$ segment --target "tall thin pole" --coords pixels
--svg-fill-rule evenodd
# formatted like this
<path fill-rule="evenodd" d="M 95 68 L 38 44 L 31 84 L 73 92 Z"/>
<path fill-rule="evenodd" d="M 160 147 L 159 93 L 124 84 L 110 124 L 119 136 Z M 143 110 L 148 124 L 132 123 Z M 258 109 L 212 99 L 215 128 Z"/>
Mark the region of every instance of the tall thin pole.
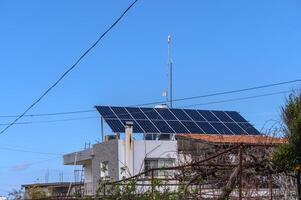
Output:
<path fill-rule="evenodd" d="M 104 134 L 103 125 L 104 124 L 103 120 L 104 122 L 103 117 L 101 117 L 101 140 L 102 138 L 101 142 L 104 142 Z"/>
<path fill-rule="evenodd" d="M 239 175 L 239 200 L 242 200 L 242 195 L 243 179 L 243 166 L 242 161 L 243 163 L 242 159 L 243 161 L 243 147 L 242 144 L 239 148 L 239 166 L 240 170 Z"/>
<path fill-rule="evenodd" d="M 169 76 L 169 100 L 170 108 L 174 107 L 173 106 L 173 99 L 172 101 L 173 89 L 172 87 L 173 83 L 173 65 L 171 57 L 171 37 L 169 34 L 167 39 L 168 43 L 168 60 Z"/>

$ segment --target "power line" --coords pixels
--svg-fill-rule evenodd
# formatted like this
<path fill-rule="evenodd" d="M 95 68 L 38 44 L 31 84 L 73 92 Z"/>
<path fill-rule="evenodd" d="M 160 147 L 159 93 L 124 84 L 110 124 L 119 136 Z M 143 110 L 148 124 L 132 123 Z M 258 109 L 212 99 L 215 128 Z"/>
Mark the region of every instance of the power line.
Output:
<path fill-rule="evenodd" d="M 135 0 L 115 21 L 89 48 L 81 55 L 71 67 L 61 75 L 59 79 L 55 82 L 32 104 L 19 116 L 12 122 L 1 131 L 0 134 L 2 134 L 8 129 L 12 126 L 18 121 L 30 110 L 44 98 L 51 90 L 55 87 L 72 71 L 80 62 L 101 40 L 103 38 L 113 29 L 124 16 L 138 1 L 139 0 Z"/>
<path fill-rule="evenodd" d="M 244 92 L 244 91 L 260 89 L 270 87 L 281 85 L 288 84 L 301 81 L 301 79 L 297 79 L 295 80 L 294 80 L 283 82 L 276 83 L 265 85 L 247 88 L 235 90 L 221 92 L 204 95 L 198 96 L 194 96 L 178 99 L 172 100 L 175 101 L 181 101 L 193 99 L 209 97 L 213 96 L 217 96 L 226 94 Z M 67 115 L 78 114 L 87 113 L 96 112 L 96 110 L 88 109 L 86 110 L 79 110 L 75 111 L 59 112 L 48 113 L 30 114 L 25 115 L 22 117 L 33 117 L 48 116 Z M 165 103 L 165 101 L 155 101 L 157 102 L 152 102 L 143 104 L 129 105 L 132 106 L 138 106 L 151 105 L 161 103 Z M 17 117 L 20 115 L 0 115 L 0 118 L 10 118 Z M 0 124 L 1 125 L 10 125 L 8 124 Z M 199 105 L 203 105 L 201 104 L 196 104 Z M 224 101 L 223 99 L 221 103 Z M 260 94 L 259 97 L 261 96 Z"/>
<path fill-rule="evenodd" d="M 14 148 L 8 147 L 0 147 L 0 149 L 10 151 L 20 152 L 29 153 L 39 154 L 48 155 L 53 155 L 58 156 L 58 155 L 62 156 L 63 154 L 54 153 L 46 152 L 36 151 L 26 150 Z"/>
<path fill-rule="evenodd" d="M 245 100 L 249 99 L 253 99 L 263 97 L 276 95 L 289 93 L 291 91 L 281 91 L 279 92 L 278 92 L 263 94 L 251 96 L 236 98 L 228 99 L 217 101 L 213 101 L 195 104 L 186 105 L 176 108 L 180 108 L 193 107 L 203 105 L 208 105 L 222 103 L 237 101 Z M 85 117 L 71 118 L 54 120 L 50 120 L 32 121 L 27 121 L 14 123 L 17 124 L 21 125 L 34 124 L 53 123 L 58 122 L 75 121 L 80 120 L 91 119 L 95 119 L 100 118 L 97 116 L 93 116 L 89 117 Z M 10 124 L 8 123 L 0 124 L 0 126 L 4 126 Z"/>
<path fill-rule="evenodd" d="M 61 112 L 47 113 L 33 114 L 29 114 L 22 116 L 25 117 L 32 117 L 49 116 L 65 115 L 80 114 L 85 113 L 96 112 L 96 110 L 77 110 L 79 111 L 75 111 Z M 0 115 L 0 118 L 12 118 L 17 117 L 20 115 Z"/>
<path fill-rule="evenodd" d="M 29 166 L 35 165 L 47 162 L 52 160 L 61 159 L 61 156 L 55 156 L 55 157 L 48 159 L 35 162 L 29 163 L 25 163 Z M 16 167 L 14 166 L 1 166 L 0 169 L 11 168 Z"/>
<path fill-rule="evenodd" d="M 63 119 L 53 120 L 49 120 L 33 121 L 27 121 L 14 123 L 17 124 L 22 125 L 31 124 L 35 124 L 52 123 L 57 122 L 74 121 L 88 119 L 95 119 L 100 117 L 97 116 L 93 117 L 93 116 L 91 117 L 85 117 L 71 118 Z M 0 126 L 6 126 L 10 124 L 8 123 L 3 123 L 1 124 L 0 122 Z"/>
<path fill-rule="evenodd" d="M 183 101 L 196 99 L 208 97 L 217 96 L 221 95 L 237 93 L 254 90 L 266 88 L 282 85 L 294 83 L 299 82 L 301 82 L 301 79 L 298 79 L 294 80 L 275 83 L 264 85 L 252 87 L 241 89 L 226 91 L 214 93 L 202 95 L 186 97 L 183 98 L 173 99 L 173 102 Z M 155 104 L 166 103 L 166 101 L 159 101 L 155 102 L 141 104 L 135 105 L 132 106 L 142 106 L 151 105 Z"/>
<path fill-rule="evenodd" d="M 208 105 L 222 103 L 237 101 L 244 100 L 252 99 L 262 97 L 270 96 L 274 95 L 285 94 L 289 92 L 292 92 L 290 91 L 284 91 L 280 92 L 277 92 L 264 94 L 251 96 L 238 98 L 226 99 L 227 100 L 214 101 L 202 103 L 181 106 L 184 107 L 193 107 L 203 105 Z"/>

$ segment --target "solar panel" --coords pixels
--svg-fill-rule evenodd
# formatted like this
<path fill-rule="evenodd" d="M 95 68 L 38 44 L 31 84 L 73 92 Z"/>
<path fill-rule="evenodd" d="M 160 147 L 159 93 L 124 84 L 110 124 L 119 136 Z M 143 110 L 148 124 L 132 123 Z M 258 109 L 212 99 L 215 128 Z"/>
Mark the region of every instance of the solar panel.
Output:
<path fill-rule="evenodd" d="M 128 121 L 133 122 L 133 131 L 136 133 L 143 133 L 152 134 L 158 133 L 162 134 L 179 133 L 208 134 L 235 134 L 239 135 L 244 134 L 257 135 L 261 133 L 237 112 L 233 111 L 217 111 L 203 110 L 181 109 L 159 108 L 129 107 L 103 106 L 97 106 L 96 108 L 107 123 L 114 132 L 124 132 L 125 130 L 124 123 Z"/>
<path fill-rule="evenodd" d="M 176 120 L 176 118 L 169 109 L 163 108 L 156 108 L 155 110 L 162 116 L 164 120 Z"/>
<path fill-rule="evenodd" d="M 203 130 L 203 133 L 210 134 L 219 134 L 218 130 L 215 129 L 212 125 L 207 122 L 196 122 L 199 127 Z"/>
<path fill-rule="evenodd" d="M 234 122 L 225 112 L 221 111 L 212 111 L 212 112 L 220 121 L 225 122 Z"/>
<path fill-rule="evenodd" d="M 181 120 L 185 120 L 185 121 L 187 120 L 188 121 L 192 119 L 182 110 L 180 109 L 171 109 L 170 111 L 175 115 L 177 119 Z"/>
<path fill-rule="evenodd" d="M 162 118 L 156 110 L 152 108 L 141 108 L 141 111 L 151 120 L 162 120 Z"/>
<path fill-rule="evenodd" d="M 246 122 L 248 121 L 244 119 L 238 112 L 230 111 L 226 111 L 226 112 L 230 118 L 231 117 L 235 122 Z"/>
<path fill-rule="evenodd" d="M 133 118 L 138 119 L 147 119 L 146 115 L 142 113 L 142 111 L 138 108 L 129 107 L 125 109 L 131 114 L 132 117 L 133 115 Z"/>
<path fill-rule="evenodd" d="M 110 107 L 102 106 L 97 107 L 99 106 L 96 107 L 98 111 L 99 111 L 103 118 L 108 119 L 118 119 L 117 117 L 113 112 Z"/>
<path fill-rule="evenodd" d="M 211 111 L 203 110 L 197 110 L 207 121 L 212 122 L 219 122 L 219 120 Z"/>
<path fill-rule="evenodd" d="M 190 131 L 179 121 L 167 121 L 167 122 L 173 130 L 177 133 L 190 133 Z"/>
<path fill-rule="evenodd" d="M 111 108 L 112 110 L 116 115 L 119 119 L 133 120 L 131 119 L 133 119 L 124 107 L 113 107 Z"/>
<path fill-rule="evenodd" d="M 184 112 L 188 114 L 192 120 L 197 121 L 206 121 L 206 119 L 201 115 L 200 114 L 197 110 L 184 110 Z"/>
<path fill-rule="evenodd" d="M 167 124 L 168 123 L 162 120 L 158 120 L 153 122 L 155 126 L 159 129 L 160 133 L 177 133 Z"/>

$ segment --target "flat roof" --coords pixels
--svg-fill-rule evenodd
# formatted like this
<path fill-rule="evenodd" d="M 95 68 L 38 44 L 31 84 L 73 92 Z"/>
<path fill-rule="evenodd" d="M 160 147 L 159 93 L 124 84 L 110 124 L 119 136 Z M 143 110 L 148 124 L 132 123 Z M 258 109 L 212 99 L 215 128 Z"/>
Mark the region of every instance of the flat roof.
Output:
<path fill-rule="evenodd" d="M 30 187 L 34 186 L 43 187 L 56 187 L 69 186 L 70 184 L 71 183 L 73 185 L 81 185 L 84 183 L 80 182 L 51 182 L 53 183 L 34 183 L 21 185 L 21 187 Z"/>

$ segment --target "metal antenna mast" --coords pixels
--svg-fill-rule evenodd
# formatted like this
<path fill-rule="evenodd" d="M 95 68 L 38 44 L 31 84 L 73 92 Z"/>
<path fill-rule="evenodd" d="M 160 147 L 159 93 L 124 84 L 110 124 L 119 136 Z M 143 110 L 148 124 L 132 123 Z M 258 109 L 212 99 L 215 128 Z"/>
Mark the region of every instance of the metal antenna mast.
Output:
<path fill-rule="evenodd" d="M 169 34 L 167 39 L 168 45 L 168 63 L 169 79 L 169 96 L 168 101 L 169 99 L 169 105 L 171 109 L 173 106 L 173 102 L 172 98 L 173 92 L 172 94 L 173 90 L 172 86 L 173 84 L 173 64 L 171 56 L 171 37 Z"/>

